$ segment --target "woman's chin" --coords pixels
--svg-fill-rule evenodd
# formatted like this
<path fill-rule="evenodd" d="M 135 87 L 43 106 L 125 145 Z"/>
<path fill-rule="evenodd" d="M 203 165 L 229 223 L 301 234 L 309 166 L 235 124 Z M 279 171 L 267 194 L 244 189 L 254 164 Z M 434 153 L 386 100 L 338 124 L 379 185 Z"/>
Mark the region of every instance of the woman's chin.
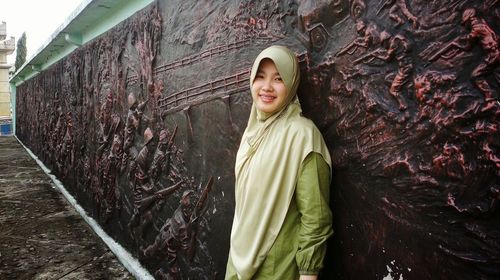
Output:
<path fill-rule="evenodd" d="M 264 113 L 271 114 L 277 111 L 277 104 L 274 103 L 276 102 L 263 103 L 265 102 L 258 102 L 256 105 L 257 109 L 262 112 Z"/>

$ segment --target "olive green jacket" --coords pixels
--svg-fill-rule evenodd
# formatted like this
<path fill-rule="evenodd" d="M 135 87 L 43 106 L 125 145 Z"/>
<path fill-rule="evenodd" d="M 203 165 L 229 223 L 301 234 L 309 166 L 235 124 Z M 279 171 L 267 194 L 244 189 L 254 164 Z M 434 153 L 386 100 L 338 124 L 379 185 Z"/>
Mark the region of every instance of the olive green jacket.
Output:
<path fill-rule="evenodd" d="M 330 170 L 328 165 L 319 153 L 313 153 L 307 156 L 302 165 L 302 170 L 298 180 L 294 195 L 282 227 L 264 262 L 252 279 L 298 279 L 300 275 L 314 275 L 318 274 L 323 265 L 323 261 L 326 251 L 326 242 L 333 232 L 331 225 L 332 221 L 332 215 L 329 206 L 329 196 Z M 230 258 L 227 265 L 226 280 L 234 280 L 238 279 Z"/>

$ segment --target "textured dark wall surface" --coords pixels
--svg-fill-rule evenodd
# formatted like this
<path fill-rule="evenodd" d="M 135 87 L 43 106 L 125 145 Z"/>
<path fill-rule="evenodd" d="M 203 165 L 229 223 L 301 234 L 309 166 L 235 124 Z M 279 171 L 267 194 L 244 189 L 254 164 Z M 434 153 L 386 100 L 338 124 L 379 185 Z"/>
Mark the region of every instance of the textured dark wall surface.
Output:
<path fill-rule="evenodd" d="M 248 80 L 251 63 L 260 50 L 272 44 L 288 45 L 299 57 L 303 77 L 299 95 L 306 115 L 318 125 L 328 143 L 334 163 L 332 202 L 335 236 L 330 240 L 323 279 L 381 279 L 388 276 L 399 279 L 491 279 L 500 277 L 500 145 L 499 124 L 500 55 L 498 34 L 500 29 L 500 4 L 498 0 L 472 1 L 377 0 L 287 1 L 179 1 L 156 2 L 19 87 L 17 91 L 17 136 L 46 163 L 92 216 L 96 218 L 109 234 L 126 247 L 159 279 L 223 279 L 234 205 L 233 166 L 240 138 L 245 127 L 251 102 Z"/>

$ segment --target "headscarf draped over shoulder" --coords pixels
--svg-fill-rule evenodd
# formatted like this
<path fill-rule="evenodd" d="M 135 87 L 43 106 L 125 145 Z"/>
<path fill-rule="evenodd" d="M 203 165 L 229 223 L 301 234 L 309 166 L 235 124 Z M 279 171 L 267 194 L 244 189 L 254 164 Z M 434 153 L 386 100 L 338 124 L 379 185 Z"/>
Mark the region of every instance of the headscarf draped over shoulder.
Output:
<path fill-rule="evenodd" d="M 330 155 L 321 134 L 312 121 L 302 116 L 300 103 L 296 95 L 300 78 L 300 71 L 298 62 L 295 54 L 287 48 L 282 46 L 271 46 L 260 53 L 256 59 L 251 70 L 250 85 L 252 84 L 260 64 L 262 60 L 267 58 L 273 61 L 287 89 L 287 95 L 283 104 L 274 112 L 267 114 L 258 110 L 253 103 L 247 126 L 243 135 L 237 155 L 235 167 L 235 196 L 236 204 L 231 237 L 230 257 L 239 279 L 251 279 L 265 259 L 281 228 L 292 198 L 303 161 L 309 153 L 314 152 L 321 154 L 330 167 L 331 165 Z"/>

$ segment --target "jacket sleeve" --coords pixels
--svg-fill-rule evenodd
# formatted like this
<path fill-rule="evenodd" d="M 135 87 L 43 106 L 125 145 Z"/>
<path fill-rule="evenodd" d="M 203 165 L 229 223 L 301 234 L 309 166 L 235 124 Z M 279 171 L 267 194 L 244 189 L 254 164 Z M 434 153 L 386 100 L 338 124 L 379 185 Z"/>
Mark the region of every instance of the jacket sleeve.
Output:
<path fill-rule="evenodd" d="M 330 171 L 329 167 L 321 155 L 313 152 L 308 155 L 302 164 L 302 169 L 297 184 L 295 192 L 295 198 L 298 210 L 300 214 L 300 226 L 298 240 L 298 250 L 295 256 L 300 275 L 317 275 L 323 266 L 323 261 L 326 251 L 326 241 L 333 234 L 332 225 L 332 215 L 329 204 Z"/>

